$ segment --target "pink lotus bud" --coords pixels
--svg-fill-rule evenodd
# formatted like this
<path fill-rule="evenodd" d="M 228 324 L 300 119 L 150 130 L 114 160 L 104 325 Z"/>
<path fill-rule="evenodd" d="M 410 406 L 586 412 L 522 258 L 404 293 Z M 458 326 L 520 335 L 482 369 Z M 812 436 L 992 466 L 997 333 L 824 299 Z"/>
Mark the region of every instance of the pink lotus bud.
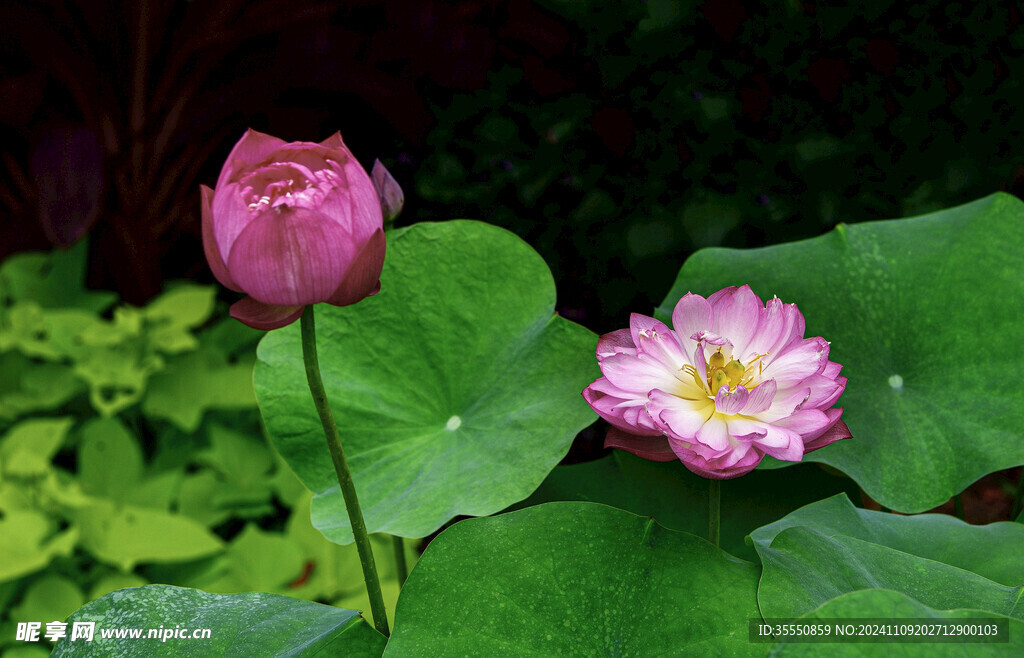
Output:
<path fill-rule="evenodd" d="M 378 292 L 386 245 L 380 201 L 373 182 L 344 144 L 339 132 L 318 144 L 307 142 L 287 142 L 249 129 L 233 149 L 219 175 L 215 191 L 201 185 L 203 248 L 213 273 L 224 286 L 248 296 L 231 306 L 231 315 L 251 327 L 266 330 L 282 327 L 298 319 L 306 305 L 324 302 L 338 306 L 350 305 Z"/>
<path fill-rule="evenodd" d="M 753 470 L 767 454 L 784 461 L 801 461 L 804 454 L 852 435 L 841 418 L 842 409 L 832 407 L 844 390 L 848 380 L 839 374 L 842 366 L 829 360 L 829 343 L 820 337 L 804 338 L 805 321 L 797 307 L 774 298 L 766 304 L 747 286 L 725 288 L 707 298 L 687 293 L 674 308 L 671 328 L 652 318 L 637 314 L 630 317 L 630 327 L 600 337 L 596 353 L 603 375 L 582 391 L 593 410 L 612 425 L 604 445 L 625 450 L 648 460 L 663 461 L 678 459 L 692 472 L 707 478 L 728 480 Z"/>
<path fill-rule="evenodd" d="M 374 184 L 379 196 L 385 224 L 390 227 L 400 214 L 404 205 L 404 194 L 401 188 L 389 172 L 379 160 L 375 160 L 371 175 Z"/>

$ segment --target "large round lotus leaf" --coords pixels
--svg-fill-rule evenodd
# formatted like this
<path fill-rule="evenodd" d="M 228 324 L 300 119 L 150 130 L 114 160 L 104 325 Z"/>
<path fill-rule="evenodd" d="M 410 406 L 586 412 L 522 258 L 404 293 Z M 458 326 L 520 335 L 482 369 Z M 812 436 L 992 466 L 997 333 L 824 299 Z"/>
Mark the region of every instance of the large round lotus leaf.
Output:
<path fill-rule="evenodd" d="M 147 586 L 114 591 L 80 608 L 67 620 L 66 637 L 58 642 L 52 656 L 117 656 L 126 657 L 173 656 L 177 657 L 323 655 L 362 657 L 382 656 L 386 640 L 354 611 L 331 607 L 278 595 L 255 592 L 227 595 L 162 585 Z M 93 640 L 72 639 L 75 622 L 94 622 Z M 142 637 L 103 638 L 104 632 L 134 630 L 141 629 Z M 186 638 L 163 637 L 162 630 L 182 631 L 188 630 Z M 198 629 L 209 629 L 209 638 L 190 636 Z M 162 632 L 156 639 L 147 637 L 151 628 Z"/>
<path fill-rule="evenodd" d="M 885 625 L 901 625 L 900 620 L 908 620 L 905 624 L 922 624 L 934 629 L 933 624 L 948 622 L 970 626 L 983 625 L 986 634 L 968 638 L 955 634 L 937 634 L 913 637 L 904 635 L 897 640 L 892 636 L 843 636 L 841 641 L 835 641 L 836 636 L 831 633 L 829 642 L 789 641 L 783 640 L 771 647 L 768 656 L 859 656 L 892 655 L 929 658 L 939 655 L 1000 656 L 1024 656 L 1024 621 L 992 613 L 969 609 L 935 610 L 897 591 L 878 589 L 869 589 L 849 593 L 835 598 L 799 619 L 809 624 L 821 624 L 839 619 L 849 620 L 855 630 L 869 619 Z M 1006 636 L 1000 634 L 988 635 L 996 624 L 1006 626 Z"/>
<path fill-rule="evenodd" d="M 421 224 L 390 234 L 380 293 L 350 307 L 317 306 L 316 315 L 317 340 L 323 379 L 349 462 L 368 529 L 409 537 L 427 536 L 455 515 L 489 515 L 528 496 L 566 453 L 575 435 L 595 418 L 579 391 L 599 375 L 594 353 L 597 337 L 586 329 L 553 314 L 555 290 L 551 274 L 541 257 L 511 232 L 479 222 L 455 221 L 435 224 Z M 266 335 L 259 345 L 254 381 L 259 405 L 274 445 L 313 494 L 313 524 L 335 543 L 351 543 L 351 530 L 321 426 L 308 389 L 302 359 L 299 327 L 298 323 Z"/>
<path fill-rule="evenodd" d="M 888 589 L 904 593 L 925 606 L 938 609 L 975 609 L 1024 620 L 1024 533 L 1024 526 L 1012 522 L 973 527 L 946 515 L 923 515 L 912 517 L 855 509 L 843 493 L 799 510 L 777 522 L 754 531 L 751 537 L 764 565 L 757 597 L 764 617 L 796 617 L 809 612 L 841 594 L 864 589 Z"/>
<path fill-rule="evenodd" d="M 598 502 L 638 514 L 652 517 L 666 527 L 705 537 L 708 531 L 708 480 L 690 472 L 679 461 L 655 462 L 644 460 L 623 451 L 614 451 L 612 455 L 594 461 L 556 467 L 532 496 L 514 507 L 526 506 L 552 501 L 583 501 Z M 745 536 L 758 527 L 780 518 L 802 506 L 844 490 L 855 495 L 859 492 L 852 480 L 826 472 L 825 467 L 809 462 L 784 471 L 755 471 L 741 478 L 721 482 L 721 547 L 732 555 L 755 562 L 758 558 L 753 548 L 744 541 Z"/>
<path fill-rule="evenodd" d="M 840 226 L 828 234 L 809 240 L 752 250 L 704 249 L 688 259 L 657 314 L 667 320 L 676 302 L 689 290 L 705 296 L 726 286 L 748 284 L 764 299 L 775 295 L 798 306 L 806 318 L 808 336 L 823 336 L 831 342 L 831 360 L 841 363 L 850 382 L 839 402 L 854 437 L 808 454 L 805 459 L 827 463 L 851 475 L 869 495 L 886 506 L 903 512 L 920 512 L 939 505 L 985 474 L 1024 463 L 1024 392 L 1017 374 L 1024 370 L 1024 322 L 1020 321 L 1024 300 L 1024 203 L 1009 195 L 998 194 L 966 205 L 917 218 Z"/>
<path fill-rule="evenodd" d="M 394 629 L 386 651 L 387 656 L 562 656 L 763 655 L 765 647 L 747 642 L 748 619 L 759 617 L 755 599 L 758 567 L 730 556 L 699 537 L 666 529 L 653 520 L 592 502 L 550 503 L 494 517 L 462 521 L 442 533 L 429 546 L 410 575 L 398 601 Z"/>

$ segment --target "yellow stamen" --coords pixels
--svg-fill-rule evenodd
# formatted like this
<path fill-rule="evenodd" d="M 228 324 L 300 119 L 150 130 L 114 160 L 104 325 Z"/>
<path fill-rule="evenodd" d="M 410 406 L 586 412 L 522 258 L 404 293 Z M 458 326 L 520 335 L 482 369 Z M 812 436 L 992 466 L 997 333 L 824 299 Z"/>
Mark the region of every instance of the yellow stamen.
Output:
<path fill-rule="evenodd" d="M 710 383 L 711 394 L 716 395 L 719 389 L 723 386 L 728 385 L 728 377 L 724 369 L 717 368 L 712 371 L 709 377 Z"/>
<path fill-rule="evenodd" d="M 745 370 L 743 364 L 735 360 L 730 360 L 722 369 L 728 379 L 731 388 L 735 388 L 742 381 Z"/>
<path fill-rule="evenodd" d="M 688 374 L 692 377 L 696 385 L 700 389 L 705 389 L 705 384 L 701 380 L 697 371 L 695 367 L 691 365 L 687 364 L 683 366 L 682 370 Z"/>

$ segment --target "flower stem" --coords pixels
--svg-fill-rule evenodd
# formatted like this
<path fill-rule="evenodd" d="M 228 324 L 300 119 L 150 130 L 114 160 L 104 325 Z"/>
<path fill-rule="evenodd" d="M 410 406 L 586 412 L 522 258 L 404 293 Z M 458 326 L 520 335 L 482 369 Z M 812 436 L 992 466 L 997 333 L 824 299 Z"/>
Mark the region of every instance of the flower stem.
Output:
<path fill-rule="evenodd" d="M 719 546 L 720 532 L 720 493 L 721 481 L 717 479 L 709 479 L 709 540 L 717 547 Z"/>
<path fill-rule="evenodd" d="M 396 535 L 392 536 L 394 548 L 396 568 L 399 585 L 399 587 L 403 587 L 408 575 L 408 570 L 404 546 L 403 538 Z"/>
<path fill-rule="evenodd" d="M 385 636 L 389 636 L 388 622 L 379 579 L 371 547 L 352 478 L 343 450 L 340 438 L 321 378 L 317 352 L 314 313 L 314 307 L 310 305 L 305 308 L 300 320 L 303 356 L 308 384 L 322 424 L 338 480 L 346 505 L 361 564 L 375 628 Z"/>

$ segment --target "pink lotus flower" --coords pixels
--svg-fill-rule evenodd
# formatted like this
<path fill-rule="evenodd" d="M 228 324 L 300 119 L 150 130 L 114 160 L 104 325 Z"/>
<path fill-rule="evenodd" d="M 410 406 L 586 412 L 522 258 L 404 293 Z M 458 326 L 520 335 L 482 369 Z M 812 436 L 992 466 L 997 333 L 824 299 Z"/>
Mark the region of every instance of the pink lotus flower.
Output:
<path fill-rule="evenodd" d="M 371 179 L 344 144 L 339 132 L 318 144 L 307 142 L 287 142 L 249 129 L 232 150 L 218 178 L 215 192 L 202 185 L 202 230 L 205 255 L 216 278 L 226 287 L 249 295 L 231 306 L 231 316 L 256 329 L 275 329 L 298 319 L 306 305 L 324 302 L 339 306 L 350 305 L 378 292 L 386 247 L 380 197 Z"/>
<path fill-rule="evenodd" d="M 599 415 L 612 424 L 605 446 L 621 448 L 647 459 L 663 461 L 679 458 L 690 471 L 707 478 L 732 479 L 753 470 L 767 454 L 784 461 L 801 461 L 803 454 L 852 435 L 840 419 L 842 408 L 831 408 L 844 390 L 847 380 L 839 374 L 842 366 L 828 360 L 829 343 L 820 337 L 804 339 L 805 320 L 795 304 L 784 304 L 776 297 L 766 305 L 747 285 L 722 289 L 706 299 L 693 293 L 683 296 L 672 313 L 673 329 L 652 318 L 633 313 L 629 328 L 606 334 L 598 340 L 597 356 L 603 375 L 583 391 L 584 398 Z"/>

